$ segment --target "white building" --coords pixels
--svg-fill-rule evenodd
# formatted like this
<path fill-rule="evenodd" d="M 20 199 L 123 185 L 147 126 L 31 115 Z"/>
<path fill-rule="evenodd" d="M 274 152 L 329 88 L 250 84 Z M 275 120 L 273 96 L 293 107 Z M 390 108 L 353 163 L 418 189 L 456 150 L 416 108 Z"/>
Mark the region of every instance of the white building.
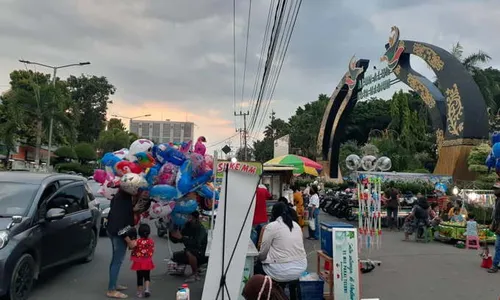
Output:
<path fill-rule="evenodd" d="M 130 120 L 130 132 L 134 133 L 140 137 L 151 140 L 157 143 L 162 143 L 175 142 L 175 143 L 194 140 L 194 123 L 190 122 L 180 122 L 172 121 L 168 120 L 162 121 L 136 120 Z"/>

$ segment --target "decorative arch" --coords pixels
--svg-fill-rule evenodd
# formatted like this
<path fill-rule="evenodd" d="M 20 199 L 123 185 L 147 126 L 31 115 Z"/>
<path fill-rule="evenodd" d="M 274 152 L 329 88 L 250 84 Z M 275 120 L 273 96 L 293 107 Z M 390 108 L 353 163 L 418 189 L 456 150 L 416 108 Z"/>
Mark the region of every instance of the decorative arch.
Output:
<path fill-rule="evenodd" d="M 394 73 L 397 78 L 406 84 L 419 94 L 428 109 L 436 134 L 439 158 L 434 173 L 445 175 L 452 175 L 456 179 L 468 180 L 473 179 L 474 174 L 468 171 L 467 158 L 472 147 L 488 139 L 489 125 L 486 105 L 479 88 L 472 77 L 459 60 L 447 51 L 439 47 L 426 43 L 407 40 L 400 40 L 400 33 L 399 28 L 393 25 L 384 56 L 381 57 L 381 61 L 386 61 L 390 70 Z M 369 59 L 357 60 L 353 57 L 349 63 L 349 69 L 343 77 L 333 93 L 325 111 L 318 136 L 318 151 L 331 178 L 339 178 L 339 154 L 340 142 L 338 133 L 344 129 L 345 122 L 357 101 L 358 92 L 363 88 L 359 86 L 359 81 L 363 78 L 369 64 Z M 436 74 L 440 88 L 436 87 L 430 80 L 411 68 L 411 55 L 415 55 L 423 59 Z"/>

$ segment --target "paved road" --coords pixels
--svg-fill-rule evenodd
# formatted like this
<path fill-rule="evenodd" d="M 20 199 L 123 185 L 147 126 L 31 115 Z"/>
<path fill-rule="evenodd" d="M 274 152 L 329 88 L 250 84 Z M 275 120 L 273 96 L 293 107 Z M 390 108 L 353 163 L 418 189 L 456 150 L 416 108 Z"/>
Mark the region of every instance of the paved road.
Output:
<path fill-rule="evenodd" d="M 382 260 L 382 266 L 378 267 L 371 273 L 362 275 L 362 295 L 366 298 L 379 298 L 383 300 L 398 300 L 445 299 L 456 300 L 483 299 L 487 300 L 498 299 L 500 292 L 500 274 L 488 274 L 479 267 L 480 261 L 477 251 L 457 249 L 452 246 L 438 242 L 427 244 L 402 241 L 402 233 L 396 232 L 384 233 L 382 249 L 369 252 L 363 249 L 362 257 Z M 80 300 L 105 299 L 105 294 L 111 247 L 108 238 L 101 238 L 97 248 L 95 259 L 92 263 L 60 268 L 45 275 L 38 284 L 31 299 L 35 300 L 58 299 Z M 166 240 L 155 238 L 157 244 L 155 258 L 156 268 L 152 274 L 152 288 L 153 298 L 174 299 L 177 287 L 183 283 L 182 279 L 165 275 L 166 266 L 162 259 L 168 255 Z M 129 295 L 134 296 L 135 274 L 129 270 L 127 261 L 122 269 L 120 283 L 131 287 Z M 308 258 L 310 271 L 315 271 L 316 265 L 315 250 L 320 249 L 319 242 L 306 241 L 306 249 L 309 254 Z M 199 282 L 190 285 L 193 300 L 201 298 L 203 283 Z M 322 215 L 322 220 L 334 220 L 330 217 Z M 180 249 L 178 245 L 173 251 Z"/>

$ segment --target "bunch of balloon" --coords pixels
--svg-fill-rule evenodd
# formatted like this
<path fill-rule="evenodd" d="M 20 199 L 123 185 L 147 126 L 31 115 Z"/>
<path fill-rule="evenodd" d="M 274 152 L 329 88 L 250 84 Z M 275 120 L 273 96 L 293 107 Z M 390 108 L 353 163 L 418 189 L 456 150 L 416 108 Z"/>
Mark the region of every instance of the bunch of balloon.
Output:
<path fill-rule="evenodd" d="M 128 149 L 124 149 L 104 154 L 101 160 L 104 169 L 94 170 L 94 180 L 102 184 L 99 192 L 109 199 L 113 198 L 118 189 L 133 195 L 148 195 L 139 199 L 147 198 L 148 203 L 144 205 L 139 205 L 139 219 L 151 219 L 162 218 L 171 220 L 171 224 L 181 227 L 186 223 L 189 214 L 198 209 L 200 200 L 205 204 L 206 199 L 218 199 L 218 193 L 209 182 L 213 176 L 213 157 L 206 154 L 205 137 L 200 137 L 193 149 L 192 142 L 155 144 L 148 139 L 140 139 L 133 142 Z"/>
<path fill-rule="evenodd" d="M 488 168 L 488 172 L 493 168 L 494 168 L 498 177 L 500 177 L 500 132 L 494 132 L 491 137 L 491 144 L 492 146 L 490 154 L 487 157 L 485 164 Z"/>
<path fill-rule="evenodd" d="M 372 248 L 376 245 L 379 249 L 381 246 L 381 237 L 382 233 L 381 226 L 381 200 L 382 174 L 378 173 L 390 170 L 392 163 L 389 157 L 383 156 L 378 158 L 372 155 L 368 155 L 361 158 L 355 154 L 351 154 L 346 159 L 346 165 L 348 169 L 356 171 L 357 183 L 357 192 L 359 208 L 358 213 L 359 243 L 360 247 Z"/>

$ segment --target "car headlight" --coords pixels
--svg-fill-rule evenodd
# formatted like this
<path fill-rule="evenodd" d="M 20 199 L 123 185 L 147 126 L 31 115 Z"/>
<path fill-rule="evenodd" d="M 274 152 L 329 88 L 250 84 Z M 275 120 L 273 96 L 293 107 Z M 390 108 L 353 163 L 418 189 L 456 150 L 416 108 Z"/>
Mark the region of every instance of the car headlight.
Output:
<path fill-rule="evenodd" d="M 0 231 L 0 249 L 4 248 L 8 242 L 9 239 L 9 235 L 7 231 Z"/>

